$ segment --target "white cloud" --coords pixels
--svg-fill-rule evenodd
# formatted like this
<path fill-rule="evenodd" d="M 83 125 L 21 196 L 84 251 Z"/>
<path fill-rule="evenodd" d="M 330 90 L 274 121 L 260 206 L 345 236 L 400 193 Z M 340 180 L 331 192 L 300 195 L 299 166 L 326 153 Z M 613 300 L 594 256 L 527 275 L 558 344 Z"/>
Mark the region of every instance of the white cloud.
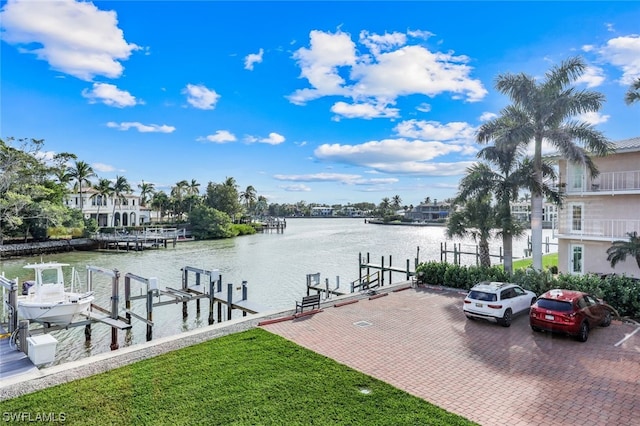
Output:
<path fill-rule="evenodd" d="M 286 185 L 280 186 L 280 188 L 286 191 L 291 192 L 307 192 L 311 191 L 311 188 L 303 184 L 296 184 L 292 185 Z"/>
<path fill-rule="evenodd" d="M 96 171 L 104 173 L 112 172 L 116 170 L 113 166 L 102 163 L 92 163 L 92 168 Z"/>
<path fill-rule="evenodd" d="M 462 122 L 452 122 L 444 124 L 434 121 L 414 120 L 401 121 L 394 129 L 397 134 L 402 137 L 419 139 L 424 140 L 451 141 L 459 140 L 468 141 L 474 141 L 476 129 L 468 123 Z"/>
<path fill-rule="evenodd" d="M 598 67 L 588 66 L 582 76 L 576 79 L 576 83 L 582 83 L 586 84 L 588 88 L 596 87 L 601 85 L 605 81 L 604 73 L 603 69 Z"/>
<path fill-rule="evenodd" d="M 220 97 L 221 96 L 214 91 L 216 90 L 209 89 L 203 85 L 198 85 L 189 84 L 183 89 L 182 93 L 187 95 L 187 102 L 195 108 L 207 110 L 214 109 L 216 104 Z"/>
<path fill-rule="evenodd" d="M 575 118 L 579 120 L 595 126 L 596 125 L 601 124 L 607 122 L 610 117 L 609 115 L 604 115 L 597 112 L 588 112 L 580 114 Z"/>
<path fill-rule="evenodd" d="M 326 173 L 316 173 L 312 174 L 290 175 L 277 174 L 273 176 L 275 180 L 300 182 L 336 182 L 351 185 L 374 185 L 395 183 L 400 180 L 396 178 L 364 178 L 360 175 L 356 174 Z"/>
<path fill-rule="evenodd" d="M 92 89 L 84 89 L 82 92 L 82 96 L 88 99 L 90 103 L 94 103 L 101 102 L 109 106 L 119 107 L 120 108 L 134 106 L 142 102 L 137 101 L 135 97 L 130 94 L 129 92 L 118 89 L 116 85 L 104 83 L 94 83 Z"/>
<path fill-rule="evenodd" d="M 38 59 L 47 61 L 52 68 L 83 80 L 90 81 L 97 75 L 113 78 L 121 77 L 123 70 L 122 61 L 127 60 L 133 51 L 140 49 L 136 44 L 126 42 L 123 32 L 119 27 L 116 12 L 99 10 L 93 3 L 73 0 L 49 1 L 15 0 L 6 3 L 0 16 L 3 32 L 3 40 L 8 43 L 20 46 L 20 51 L 34 54 Z"/>
<path fill-rule="evenodd" d="M 385 118 L 397 118 L 399 115 L 399 110 L 396 108 L 389 108 L 385 105 L 381 104 L 361 103 L 355 104 L 348 104 L 344 102 L 337 102 L 331 107 L 331 111 L 341 117 L 350 118 L 361 118 L 368 119 L 384 117 Z"/>
<path fill-rule="evenodd" d="M 479 118 L 480 121 L 484 122 L 489 121 L 493 119 L 498 117 L 498 115 L 494 113 L 490 112 L 483 112 Z"/>
<path fill-rule="evenodd" d="M 258 53 L 256 54 L 250 54 L 245 57 L 245 64 L 244 68 L 248 70 L 253 70 L 254 68 L 254 64 L 257 63 L 261 63 L 263 59 L 264 49 L 260 48 Z"/>
<path fill-rule="evenodd" d="M 426 103 L 422 103 L 416 107 L 417 110 L 421 112 L 430 112 L 432 108 L 430 104 Z"/>
<path fill-rule="evenodd" d="M 253 136 L 249 135 L 244 138 L 245 142 L 250 143 L 255 143 L 255 142 L 268 144 L 273 145 L 278 145 L 282 143 L 286 140 L 284 136 L 274 132 L 270 133 L 269 132 L 269 136 L 265 138 L 260 138 Z"/>
<path fill-rule="evenodd" d="M 611 39 L 603 46 L 598 49 L 598 52 L 602 57 L 613 65 L 622 69 L 623 73 L 621 80 L 622 85 L 628 85 L 632 83 L 634 79 L 640 77 L 640 35 L 634 35 L 622 36 Z"/>
<path fill-rule="evenodd" d="M 341 32 L 331 33 L 314 30 L 310 34 L 310 46 L 298 49 L 293 56 L 301 70 L 301 77 L 307 80 L 310 87 L 299 89 L 287 97 L 293 104 L 302 105 L 309 101 L 326 96 L 341 96 L 352 100 L 354 105 L 376 105 L 379 111 L 385 111 L 386 105 L 394 104 L 397 97 L 417 94 L 432 97 L 448 92 L 455 98 L 473 102 L 481 100 L 487 93 L 480 80 L 470 78 L 471 70 L 468 57 L 451 53 L 433 52 L 420 45 L 408 45 L 406 35 L 401 33 L 379 35 L 366 32 L 360 34 L 359 41 L 362 48 L 358 49 L 349 34 Z M 371 112 L 365 109 L 362 115 L 357 115 L 355 108 L 342 108 L 348 118 L 360 117 L 371 118 Z"/>
<path fill-rule="evenodd" d="M 205 141 L 222 144 L 222 143 L 235 142 L 237 139 L 235 135 L 230 132 L 226 130 L 218 130 L 215 134 L 209 135 L 205 137 L 201 137 L 196 140 L 201 141 Z"/>
<path fill-rule="evenodd" d="M 110 128 L 114 128 L 119 130 L 124 131 L 131 129 L 135 129 L 142 133 L 173 133 L 176 129 L 175 127 L 166 125 L 161 125 L 151 124 L 147 125 L 137 122 L 123 122 L 119 123 L 113 122 L 109 122 L 105 125 Z"/>

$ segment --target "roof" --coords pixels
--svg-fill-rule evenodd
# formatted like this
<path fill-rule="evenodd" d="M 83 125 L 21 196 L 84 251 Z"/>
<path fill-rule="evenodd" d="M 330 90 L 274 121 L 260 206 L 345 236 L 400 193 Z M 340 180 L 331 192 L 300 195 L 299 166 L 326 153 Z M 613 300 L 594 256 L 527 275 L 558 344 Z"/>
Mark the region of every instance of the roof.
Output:
<path fill-rule="evenodd" d="M 473 286 L 472 290 L 487 291 L 495 291 L 503 287 L 508 286 L 514 285 L 513 283 L 503 282 L 493 282 L 483 281 L 485 282 L 480 282 Z"/>
<path fill-rule="evenodd" d="M 616 153 L 623 152 L 633 152 L 640 151 L 640 136 L 613 142 L 613 145 Z"/>

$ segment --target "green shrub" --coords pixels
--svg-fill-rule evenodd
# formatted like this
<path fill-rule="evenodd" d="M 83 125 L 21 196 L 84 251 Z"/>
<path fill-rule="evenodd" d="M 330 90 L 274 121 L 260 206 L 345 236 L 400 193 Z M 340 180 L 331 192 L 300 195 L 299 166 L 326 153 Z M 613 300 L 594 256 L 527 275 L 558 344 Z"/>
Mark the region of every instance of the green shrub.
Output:
<path fill-rule="evenodd" d="M 232 228 L 236 235 L 251 235 L 256 233 L 256 228 L 248 224 L 232 224 Z"/>

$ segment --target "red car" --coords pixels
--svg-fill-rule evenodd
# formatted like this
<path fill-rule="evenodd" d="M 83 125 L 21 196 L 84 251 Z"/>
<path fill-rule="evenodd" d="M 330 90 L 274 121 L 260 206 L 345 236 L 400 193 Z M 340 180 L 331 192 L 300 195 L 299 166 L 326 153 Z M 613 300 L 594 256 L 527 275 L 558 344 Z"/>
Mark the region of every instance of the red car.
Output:
<path fill-rule="evenodd" d="M 555 289 L 542 294 L 530 308 L 530 325 L 533 331 L 550 331 L 575 336 L 578 341 L 583 342 L 587 341 L 590 329 L 599 326 L 606 327 L 610 325 L 612 318 L 610 309 L 603 301 L 587 293 L 576 291 Z"/>

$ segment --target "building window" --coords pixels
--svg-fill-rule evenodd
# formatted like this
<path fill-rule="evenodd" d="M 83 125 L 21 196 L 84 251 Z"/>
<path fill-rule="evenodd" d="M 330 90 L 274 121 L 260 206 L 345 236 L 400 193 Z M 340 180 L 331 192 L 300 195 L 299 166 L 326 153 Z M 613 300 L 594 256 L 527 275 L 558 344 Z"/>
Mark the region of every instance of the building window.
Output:
<path fill-rule="evenodd" d="M 571 217 L 571 231 L 575 233 L 580 233 L 583 229 L 583 203 L 574 203 L 569 205 Z"/>
<path fill-rule="evenodd" d="M 569 248 L 570 250 L 570 263 L 569 267 L 572 274 L 583 274 L 583 258 L 584 246 L 582 245 L 571 244 Z"/>
<path fill-rule="evenodd" d="M 577 164 L 569 163 L 569 167 L 570 171 L 568 175 L 571 180 L 570 183 L 570 188 L 575 191 L 581 191 L 584 189 L 585 173 L 585 168 L 582 164 Z"/>

